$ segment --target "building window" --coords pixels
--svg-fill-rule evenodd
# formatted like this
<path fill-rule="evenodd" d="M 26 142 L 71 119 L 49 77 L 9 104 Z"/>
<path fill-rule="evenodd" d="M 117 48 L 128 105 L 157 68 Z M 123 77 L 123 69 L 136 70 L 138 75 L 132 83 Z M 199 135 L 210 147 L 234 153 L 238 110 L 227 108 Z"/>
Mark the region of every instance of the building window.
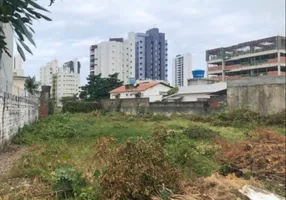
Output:
<path fill-rule="evenodd" d="M 128 94 L 125 95 L 128 96 Z"/>
<path fill-rule="evenodd" d="M 139 64 L 142 65 L 142 63 Z"/>
<path fill-rule="evenodd" d="M 142 59 L 142 57 L 139 58 Z"/>
<path fill-rule="evenodd" d="M 142 68 L 139 69 L 142 70 Z"/>
<path fill-rule="evenodd" d="M 142 41 L 139 42 L 142 43 Z"/>

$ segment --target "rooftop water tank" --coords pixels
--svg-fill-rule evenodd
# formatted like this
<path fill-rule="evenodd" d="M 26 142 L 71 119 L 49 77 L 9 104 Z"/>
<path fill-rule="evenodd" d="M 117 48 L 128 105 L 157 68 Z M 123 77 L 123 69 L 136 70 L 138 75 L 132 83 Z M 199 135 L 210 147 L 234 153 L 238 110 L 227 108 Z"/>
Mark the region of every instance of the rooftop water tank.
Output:
<path fill-rule="evenodd" d="M 197 79 L 204 78 L 205 72 L 205 70 L 197 69 L 198 70 L 193 70 L 192 72 L 193 78 Z"/>

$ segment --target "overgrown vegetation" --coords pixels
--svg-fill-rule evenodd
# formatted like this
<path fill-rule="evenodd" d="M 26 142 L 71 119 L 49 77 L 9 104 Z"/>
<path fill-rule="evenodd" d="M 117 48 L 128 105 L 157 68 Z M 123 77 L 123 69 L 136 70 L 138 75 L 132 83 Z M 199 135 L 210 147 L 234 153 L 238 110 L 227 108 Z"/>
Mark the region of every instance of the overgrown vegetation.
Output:
<path fill-rule="evenodd" d="M 198 120 L 194 121 L 195 116 L 179 115 L 166 116 L 162 115 L 152 116 L 133 116 L 122 113 L 108 113 L 98 110 L 90 113 L 69 113 L 54 115 L 42 120 L 34 126 L 24 127 L 14 140 L 14 143 L 28 146 L 29 150 L 19 161 L 12 170 L 10 179 L 17 178 L 23 178 L 27 180 L 39 180 L 50 189 L 52 196 L 73 199 L 149 199 L 153 196 L 159 196 L 164 199 L 170 198 L 173 194 L 182 192 L 182 182 L 190 182 L 195 184 L 200 177 L 207 177 L 216 172 L 225 170 L 225 176 L 232 171 L 226 168 L 230 162 L 235 164 L 229 154 L 223 156 L 226 160 L 217 159 L 218 155 L 227 153 L 226 148 L 223 144 L 233 144 L 233 141 L 240 143 L 251 138 L 252 126 L 231 127 L 215 126 L 211 121 L 203 122 L 205 118 L 220 118 L 215 115 L 205 116 L 196 116 Z M 27 190 L 25 194 L 12 189 L 9 193 L 36 199 L 41 194 Z M 251 179 L 254 173 L 243 173 L 243 178 Z M 224 143 L 217 142 L 222 140 Z"/>
<path fill-rule="evenodd" d="M 63 108 L 62 109 L 63 113 L 67 112 L 74 113 L 86 113 L 94 111 L 99 110 L 101 107 L 100 103 L 96 102 L 88 102 L 76 100 L 69 100 L 71 101 L 67 101 L 63 104 Z"/>

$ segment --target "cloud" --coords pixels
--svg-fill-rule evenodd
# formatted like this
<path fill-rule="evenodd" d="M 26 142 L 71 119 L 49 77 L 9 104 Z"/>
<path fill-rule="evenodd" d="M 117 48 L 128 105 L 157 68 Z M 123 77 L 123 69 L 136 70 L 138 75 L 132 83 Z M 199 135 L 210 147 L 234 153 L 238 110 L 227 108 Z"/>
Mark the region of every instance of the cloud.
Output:
<path fill-rule="evenodd" d="M 238 43 L 276 35 L 285 35 L 285 0 L 275 0 L 274 4 L 272 0 L 244 0 L 238 1 L 226 0 L 149 0 L 60 0 L 50 7 L 46 7 L 52 12 L 47 15 L 53 18 L 52 22 L 39 21 L 34 23 L 34 27 L 36 31 L 35 39 L 37 43 L 37 49 L 33 48 L 34 56 L 27 55 L 27 62 L 24 63 L 24 68 L 29 75 L 39 74 L 39 67 L 43 65 L 50 60 L 56 58 L 62 63 L 70 59 L 78 58 L 82 61 L 81 80 L 83 84 L 86 82 L 85 78 L 89 72 L 89 49 L 90 45 L 98 43 L 111 37 L 127 37 L 128 32 L 132 31 L 137 32 L 145 32 L 146 30 L 155 26 L 165 33 L 166 37 L 169 41 L 169 64 L 169 69 L 172 65 L 172 59 L 175 55 L 186 52 L 191 52 L 194 54 L 193 59 L 193 68 L 205 68 L 206 64 L 205 57 L 205 52 L 207 49 L 225 46 L 234 45 Z M 47 0 L 38 0 L 41 5 L 48 5 Z"/>
<path fill-rule="evenodd" d="M 88 39 L 76 40 L 72 40 L 74 41 L 70 44 L 73 46 L 79 47 L 80 46 L 86 47 L 90 47 L 91 45 L 101 43 L 99 42 L 103 41 L 98 38 L 86 38 Z"/>

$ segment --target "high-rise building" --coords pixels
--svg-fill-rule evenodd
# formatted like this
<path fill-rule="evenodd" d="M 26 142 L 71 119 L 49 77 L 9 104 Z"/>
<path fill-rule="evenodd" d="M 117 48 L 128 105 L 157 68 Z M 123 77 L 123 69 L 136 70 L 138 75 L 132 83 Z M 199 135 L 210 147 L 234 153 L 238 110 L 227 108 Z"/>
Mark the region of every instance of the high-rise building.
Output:
<path fill-rule="evenodd" d="M 54 81 L 56 85 L 54 92 L 56 101 L 58 106 L 62 106 L 60 100 L 64 97 L 69 97 L 75 95 L 79 95 L 80 79 L 80 70 L 81 66 L 79 61 L 75 60 L 64 63 L 62 68 L 59 68 L 58 73 L 54 75 Z"/>
<path fill-rule="evenodd" d="M 58 67 L 58 62 L 59 61 L 55 60 L 46 64 L 46 66 L 42 67 L 41 67 L 40 71 L 41 85 L 46 85 L 51 86 L 51 93 L 52 99 L 56 102 L 57 106 L 61 106 L 61 105 L 60 101 L 62 97 L 66 97 L 70 96 L 77 95 L 79 94 L 80 80 L 80 71 L 81 65 L 79 61 L 75 60 L 64 63 L 62 67 Z"/>
<path fill-rule="evenodd" d="M 177 86 L 180 87 L 184 86 L 188 86 L 188 79 L 191 78 L 192 62 L 192 58 L 190 53 L 185 53 L 187 54 L 181 54 L 176 56 L 173 60 L 172 72 L 173 86 Z"/>
<path fill-rule="evenodd" d="M 107 77 L 115 73 L 119 74 L 118 78 L 128 84 L 130 78 L 135 78 L 135 33 L 131 32 L 128 35 L 127 41 L 122 38 L 111 38 L 107 41 L 102 42 L 96 45 L 92 45 L 90 48 L 90 73 L 96 75 L 101 74 L 102 77 Z"/>
<path fill-rule="evenodd" d="M 234 45 L 228 47 L 224 47 L 208 50 L 206 52 L 206 60 L 208 64 L 208 77 L 214 79 L 224 81 L 228 80 L 239 79 L 243 77 L 266 76 L 271 76 L 286 75 L 286 68 L 285 64 L 286 58 L 285 36 L 275 36 L 271 37 L 253 41 L 246 42 Z"/>
<path fill-rule="evenodd" d="M 24 76 L 24 71 L 22 67 L 22 58 L 18 55 L 17 54 L 14 58 L 13 71 L 13 76 Z"/>
<path fill-rule="evenodd" d="M 136 33 L 135 59 L 136 67 L 135 78 L 141 80 L 151 79 L 154 80 L 167 80 L 168 76 L 168 44 L 164 33 L 160 33 L 158 28 L 154 28 L 149 30 L 145 33 Z"/>
<path fill-rule="evenodd" d="M 49 62 L 44 66 L 40 68 L 40 82 L 42 86 L 53 86 L 53 75 L 58 73 L 58 61 L 56 60 L 52 60 L 54 61 Z"/>
<path fill-rule="evenodd" d="M 0 90 L 7 92 L 12 93 L 13 72 L 13 57 L 11 57 L 5 52 L 3 52 L 0 61 Z M 7 44 L 6 46 L 10 55 L 13 55 L 13 38 L 14 38 L 13 34 L 13 30 L 10 24 L 8 23 L 4 23 L 0 22 L 0 29 L 3 30 L 5 37 L 5 41 Z M 0 30 L 0 35 L 2 35 L 2 33 Z"/>

